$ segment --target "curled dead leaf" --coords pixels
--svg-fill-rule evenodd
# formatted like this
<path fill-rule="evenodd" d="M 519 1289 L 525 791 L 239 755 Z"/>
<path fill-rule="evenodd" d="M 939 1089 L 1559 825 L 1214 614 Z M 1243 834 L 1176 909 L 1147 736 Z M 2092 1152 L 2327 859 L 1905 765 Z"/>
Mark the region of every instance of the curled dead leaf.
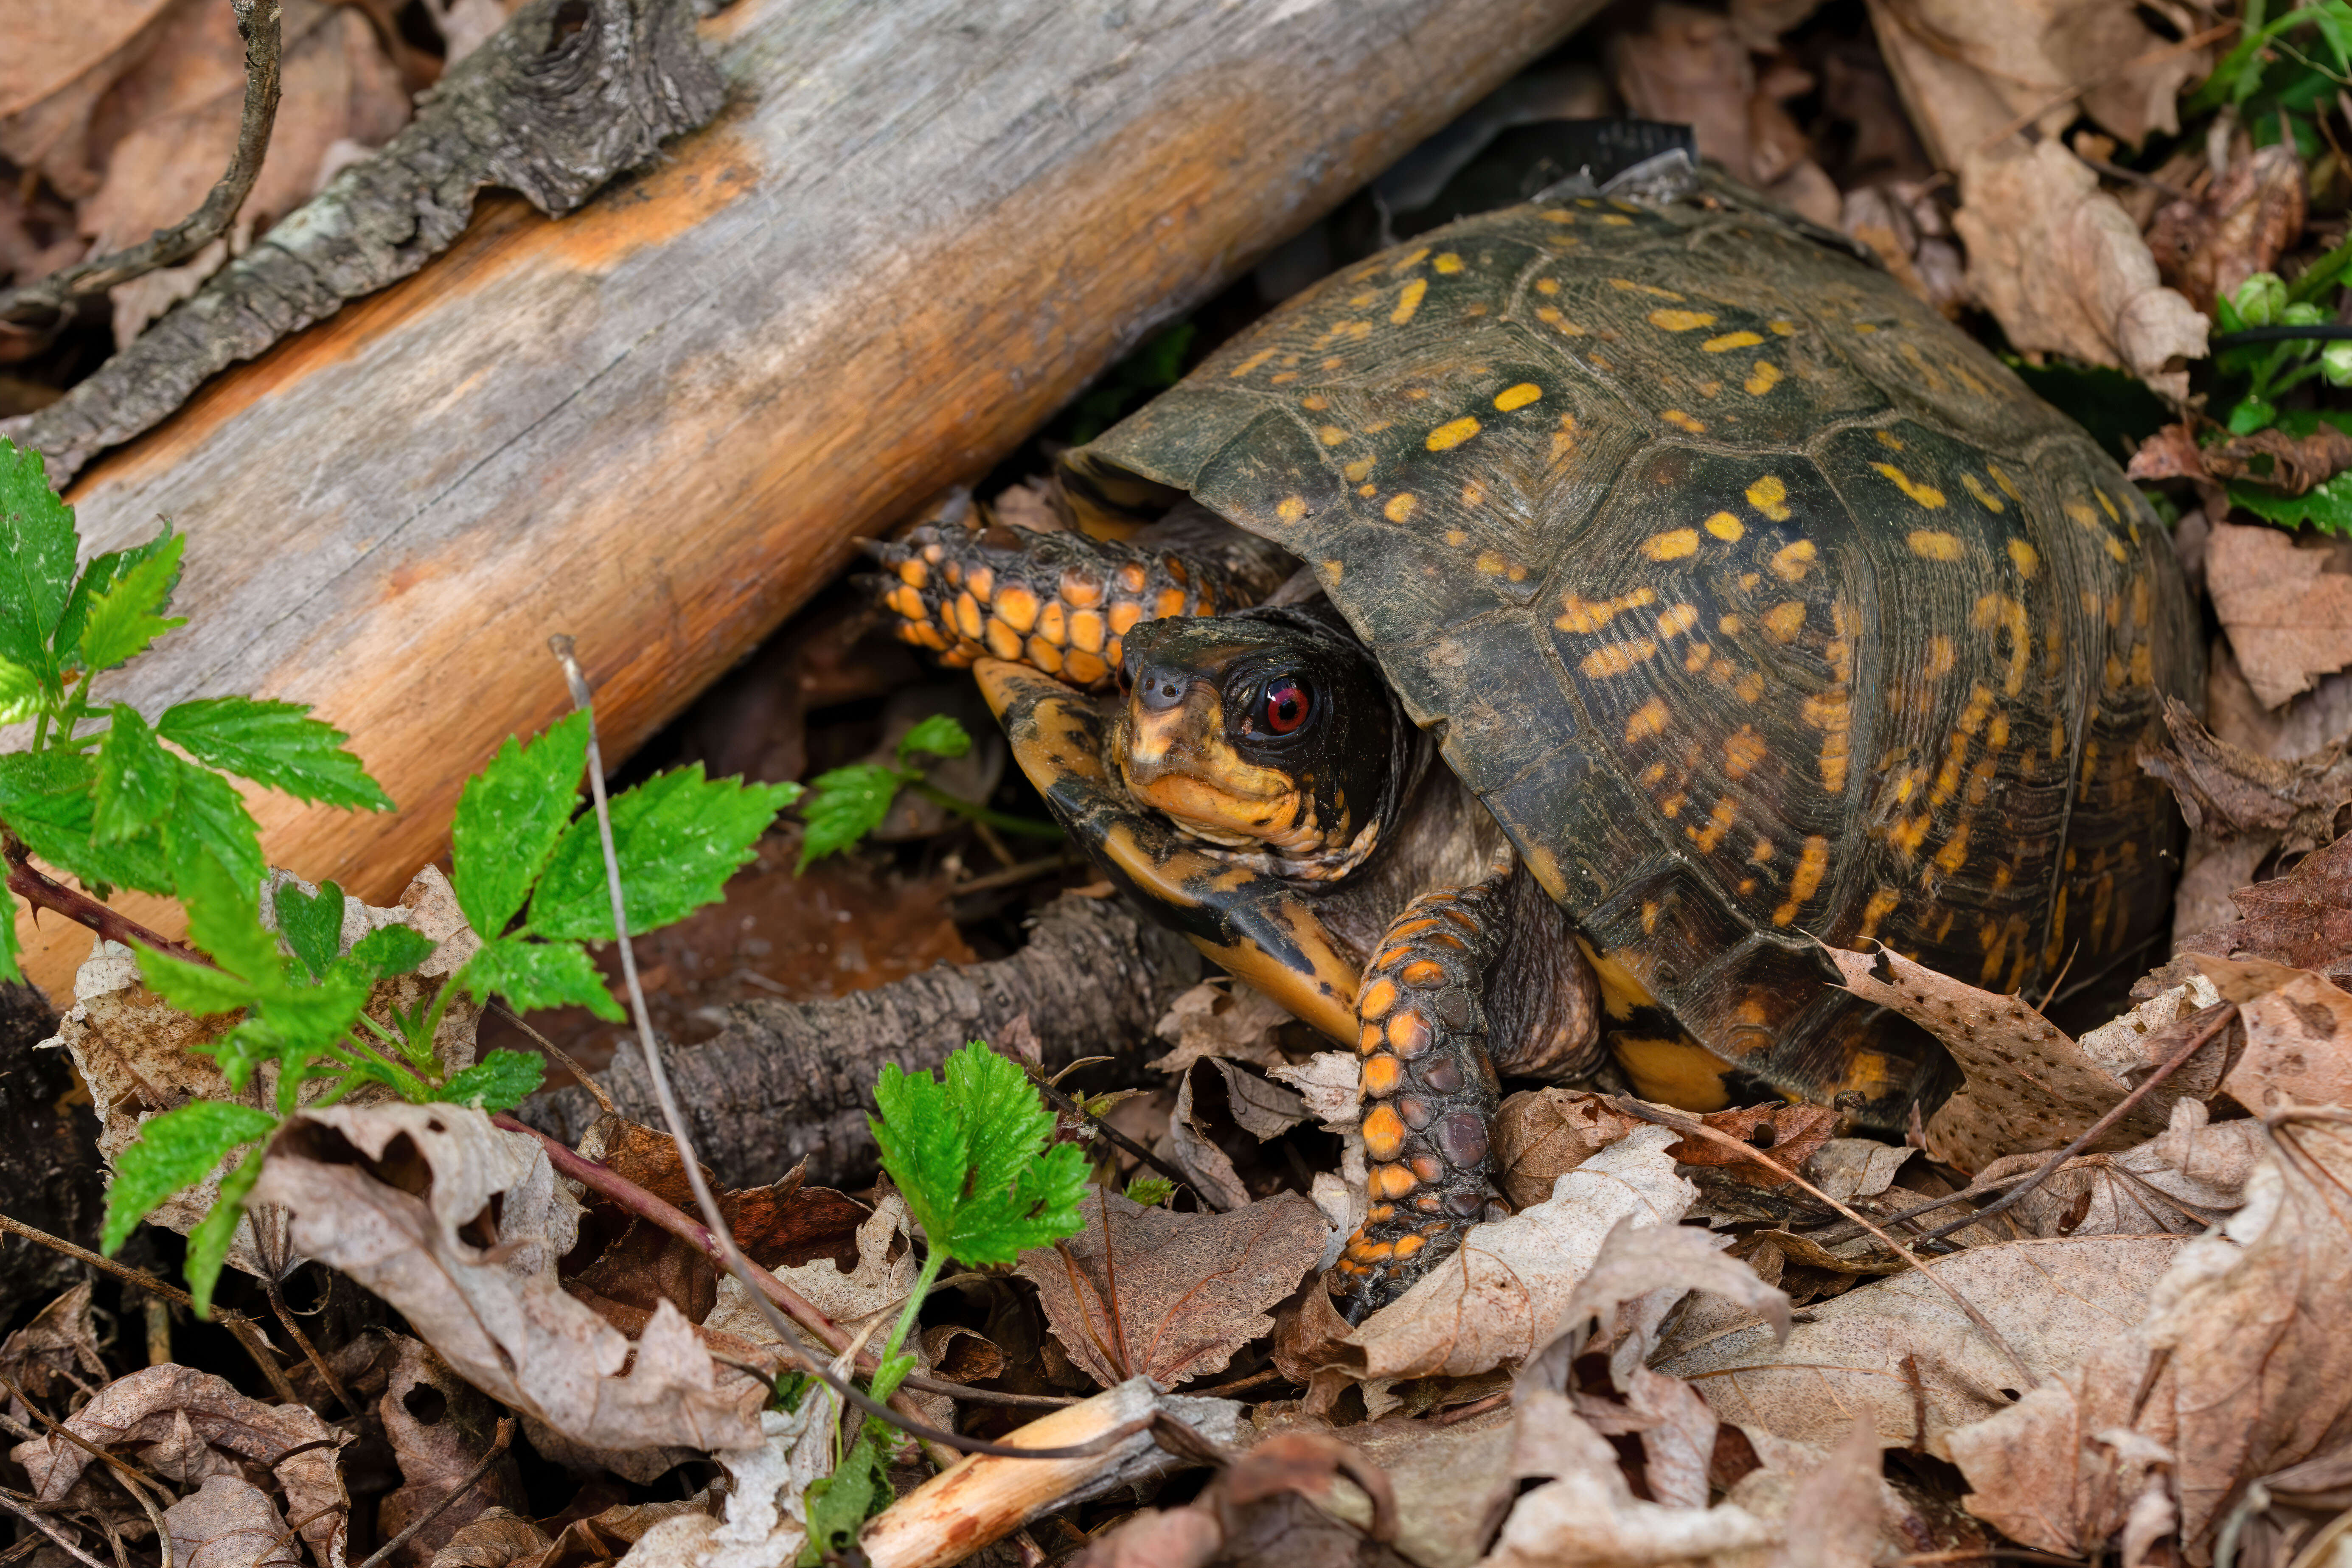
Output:
<path fill-rule="evenodd" d="M 1558 1177 L 1621 1139 L 1643 1123 L 1610 1107 L 1604 1096 L 1558 1086 L 1511 1094 L 1498 1108 L 1492 1136 L 1498 1184 L 1516 1207 L 1524 1209 L 1547 1200 Z"/>
<path fill-rule="evenodd" d="M 2166 282 L 2176 288 L 2200 311 L 2211 312 L 2217 296 L 2229 298 L 2252 273 L 2268 270 L 2303 233 L 2306 205 L 2306 174 L 2293 142 L 2285 140 L 2235 159 L 2200 196 L 2172 202 L 2158 210 L 2147 234 L 2147 245 Z"/>
<path fill-rule="evenodd" d="M 2306 542 L 2277 528 L 2214 522 L 2206 548 L 2207 588 L 2247 682 L 2263 704 L 2274 708 L 2315 684 L 2319 676 L 2352 664 L 2352 576 L 2344 572 L 2352 542 Z"/>
<path fill-rule="evenodd" d="M 207 1475 L 199 1489 L 163 1510 L 163 1522 L 170 1536 L 173 1568 L 303 1568 L 303 1559 L 275 1503 L 267 1494 L 240 1478 L 226 1474 Z"/>
<path fill-rule="evenodd" d="M 2042 1237 L 2168 1234 L 2186 1237 L 2199 1234 L 2242 1205 L 2244 1184 L 2266 1147 L 2260 1122 L 2244 1120 L 2212 1124 L 2203 1103 L 2184 1099 L 2174 1105 L 2171 1124 L 2153 1140 L 2122 1152 L 2080 1156 L 2067 1162 L 2007 1213 L 2029 1234 Z M 2025 1153 L 1994 1162 L 1979 1173 L 1979 1181 L 1989 1184 L 2037 1171 L 2047 1156 Z"/>

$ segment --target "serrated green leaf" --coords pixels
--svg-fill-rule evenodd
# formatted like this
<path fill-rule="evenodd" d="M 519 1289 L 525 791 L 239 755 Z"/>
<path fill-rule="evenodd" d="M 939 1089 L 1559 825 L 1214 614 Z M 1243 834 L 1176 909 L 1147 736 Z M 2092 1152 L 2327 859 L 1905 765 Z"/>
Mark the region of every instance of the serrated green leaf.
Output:
<path fill-rule="evenodd" d="M 151 1118 L 141 1125 L 139 1138 L 118 1157 L 116 1173 L 108 1190 L 100 1250 L 111 1257 L 141 1220 L 169 1197 L 206 1179 L 231 1150 L 268 1135 L 276 1126 L 276 1120 L 250 1107 L 201 1100 Z"/>
<path fill-rule="evenodd" d="M 173 882 L 161 834 L 148 834 L 112 846 L 93 843 L 96 763 L 89 754 L 53 751 L 0 755 L 0 816 L 37 856 L 92 887 L 128 887 L 156 893 L 171 893 Z"/>
<path fill-rule="evenodd" d="M 146 986 L 180 1011 L 198 1017 L 231 1012 L 252 1005 L 257 994 L 252 984 L 212 966 L 190 963 L 141 945 L 134 950 L 138 965 Z"/>
<path fill-rule="evenodd" d="M 49 486 L 42 456 L 0 437 L 0 655 L 35 672 L 52 691 L 58 689 L 60 668 L 52 640 L 69 595 L 79 542 L 72 511 Z"/>
<path fill-rule="evenodd" d="M 247 1198 L 262 1171 L 263 1152 L 254 1148 L 224 1176 L 215 1205 L 188 1236 L 184 1272 L 188 1281 L 194 1311 L 199 1318 L 209 1319 L 213 1292 L 244 1212 Z"/>
<path fill-rule="evenodd" d="M 178 773 L 179 791 L 173 816 L 164 827 L 165 843 L 175 866 L 185 854 L 200 849 L 216 858 L 241 883 L 257 888 L 267 876 L 268 868 L 258 844 L 258 826 L 236 786 L 220 774 L 175 755 L 170 758 Z"/>
<path fill-rule="evenodd" d="M 864 1522 L 896 1500 L 882 1451 L 873 1433 L 863 1430 L 831 1474 L 808 1485 L 804 1500 L 809 1535 L 796 1562 L 807 1568 L 830 1561 L 849 1560 Z"/>
<path fill-rule="evenodd" d="M 15 905 L 12 900 L 0 899 L 0 982 L 23 983 L 25 979 L 19 961 L 22 949 L 16 928 Z"/>
<path fill-rule="evenodd" d="M 261 925 L 258 916 L 258 879 L 248 883 L 207 849 L 196 847 L 177 857 L 174 868 L 178 896 L 188 915 L 188 939 L 226 972 L 253 983 L 259 993 L 282 990 L 283 959 L 276 937 Z"/>
<path fill-rule="evenodd" d="M 159 733 L 207 764 L 308 802 L 354 809 L 390 810 L 393 803 L 345 744 L 349 737 L 325 721 L 310 718 L 306 705 L 234 696 L 190 700 L 167 709 L 156 723 Z"/>
<path fill-rule="evenodd" d="M 457 1074 L 434 1092 L 436 1100 L 471 1107 L 488 1112 L 509 1110 L 537 1089 L 544 1076 L 545 1063 L 538 1055 L 501 1049 L 489 1051 L 479 1061 Z"/>
<path fill-rule="evenodd" d="M 786 802 L 783 786 L 704 780 L 699 763 L 652 777 L 610 802 L 610 815 L 630 934 L 638 936 L 669 924 L 695 910 L 723 899 L 728 878 L 752 858 L 755 844 Z M 609 885 L 595 818 L 584 814 L 563 832 L 531 898 L 528 929 L 539 935 L 601 940 L 614 937 Z"/>
<path fill-rule="evenodd" d="M 473 930 L 487 941 L 499 935 L 522 907 L 570 819 L 583 781 L 590 718 L 584 710 L 576 712 L 523 745 L 510 736 L 489 763 L 465 784 L 453 826 L 453 883 L 456 896 Z"/>
<path fill-rule="evenodd" d="M 161 531 L 148 541 L 121 551 L 109 552 L 93 558 L 83 570 L 68 597 L 53 640 L 63 669 L 79 668 L 80 642 L 93 600 L 113 586 L 131 569 L 172 545 L 174 536 L 168 521 Z M 165 606 L 177 584 L 175 572 L 173 581 L 168 584 L 161 608 Z"/>
<path fill-rule="evenodd" d="M 913 758 L 919 755 L 929 755 L 941 758 L 957 758 L 966 755 L 971 748 L 971 738 L 957 720 L 947 714 L 933 714 L 917 723 L 900 741 L 897 748 L 897 757 L 902 768 L 911 766 Z"/>
<path fill-rule="evenodd" d="M 278 882 L 272 896 L 272 913 L 281 938 L 315 980 L 323 977 L 339 954 L 345 899 L 340 887 L 331 880 L 321 884 L 316 895 L 307 895 L 292 881 Z"/>
<path fill-rule="evenodd" d="M 100 844 L 117 843 L 138 837 L 165 820 L 172 813 L 178 793 L 178 763 L 162 745 L 138 711 L 122 703 L 110 708 L 110 726 L 97 750 L 92 837 Z"/>
<path fill-rule="evenodd" d="M 481 1001 L 493 994 L 502 995 L 519 1012 L 572 1005 L 584 1005 L 596 1016 L 618 1023 L 626 1017 L 583 946 L 575 941 L 533 942 L 509 935 L 486 942 L 457 977 L 469 994 Z"/>
<path fill-rule="evenodd" d="M 0 725 L 16 723 L 31 718 L 43 707 L 41 681 L 34 670 L 12 659 L 0 658 Z"/>
<path fill-rule="evenodd" d="M 145 650 L 156 638 L 186 623 L 184 617 L 168 617 L 159 615 L 178 580 L 184 535 L 170 535 L 156 551 L 122 571 L 116 582 L 91 598 L 74 648 L 79 665 L 92 674 L 119 667 Z"/>
<path fill-rule="evenodd" d="M 856 763 L 828 771 L 812 782 L 811 792 L 803 807 L 804 833 L 796 875 L 815 860 L 851 847 L 883 821 L 903 780 L 894 770 L 874 763 Z"/>
<path fill-rule="evenodd" d="M 382 927 L 356 942 L 349 953 L 333 961 L 333 968 L 348 971 L 371 985 L 387 976 L 414 972 L 432 954 L 436 946 L 432 940 L 412 927 L 397 924 Z"/>
<path fill-rule="evenodd" d="M 1126 1187 L 1124 1194 L 1129 1201 L 1147 1207 L 1155 1207 L 1167 1204 L 1174 1195 L 1175 1184 L 1167 1178 L 1159 1176 L 1139 1176 L 1130 1179 Z"/>
<path fill-rule="evenodd" d="M 949 1058 L 941 1083 L 928 1074 L 908 1075 L 886 1062 L 875 1090 L 881 1119 L 869 1119 L 886 1167 L 934 1247 L 959 1260 L 976 1265 L 1012 1263 L 1021 1251 L 1074 1234 L 1083 1226 L 1077 1205 L 1087 1182 L 1087 1161 L 1075 1144 L 1045 1148 L 1055 1120 L 1020 1068 L 979 1041 Z"/>

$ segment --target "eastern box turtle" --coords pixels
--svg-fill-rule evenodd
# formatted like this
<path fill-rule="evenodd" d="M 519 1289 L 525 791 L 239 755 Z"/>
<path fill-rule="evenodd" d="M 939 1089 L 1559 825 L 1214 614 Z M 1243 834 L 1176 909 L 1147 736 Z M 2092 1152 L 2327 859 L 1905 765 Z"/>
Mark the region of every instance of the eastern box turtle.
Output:
<path fill-rule="evenodd" d="M 1051 534 L 919 532 L 883 552 L 902 635 L 976 669 L 1027 773 L 1106 872 L 1223 964 L 1361 1055 L 1370 1207 L 1331 1282 L 1351 1319 L 1423 1273 L 1492 1203 L 1486 1130 L 1501 1076 L 1578 1077 L 1613 1058 L 1640 1094 L 1702 1110 L 1768 1092 L 1824 1102 L 1886 1129 L 1949 1092 L 1955 1069 L 1924 1032 L 1840 989 L 1820 947 L 1885 945 L 1963 980 L 2008 993 L 2087 985 L 2135 963 L 2165 929 L 2179 828 L 2170 800 L 2135 762 L 2167 695 L 2199 691 L 2200 644 L 2167 530 L 2091 439 L 1888 276 L 1721 185 L 1689 180 L 1665 201 L 1563 196 L 1466 219 L 1344 270 L 1279 310 L 1066 463 L 1061 482 L 1086 530 Z"/>

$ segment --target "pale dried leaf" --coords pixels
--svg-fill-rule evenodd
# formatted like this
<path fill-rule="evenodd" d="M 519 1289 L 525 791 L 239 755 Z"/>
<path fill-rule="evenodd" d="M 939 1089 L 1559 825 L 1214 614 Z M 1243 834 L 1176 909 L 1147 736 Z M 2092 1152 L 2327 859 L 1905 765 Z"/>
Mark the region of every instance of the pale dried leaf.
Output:
<path fill-rule="evenodd" d="M 1164 1389 L 1226 1368 L 1236 1350 L 1273 1330 L 1268 1310 L 1294 1293 L 1323 1253 L 1329 1228 L 1312 1203 L 1297 1194 L 1284 1193 L 1223 1215 L 1184 1214 L 1138 1205 L 1106 1190 L 1084 1203 L 1087 1229 L 1064 1245 L 1024 1252 L 1015 1271 L 1034 1284 L 1051 1330 L 1076 1364 L 1107 1388 L 1139 1373 Z M 1110 1310 L 1114 1280 L 1106 1262 L 1116 1268 L 1117 1318 Z"/>
<path fill-rule="evenodd" d="M 389 1560 L 402 1568 L 420 1568 L 432 1563 L 441 1548 L 487 1507 L 520 1510 L 528 1504 L 515 1460 L 503 1453 L 478 1480 L 475 1474 L 495 1441 L 499 1407 L 449 1370 L 429 1349 L 407 1336 L 393 1336 L 394 1354 L 375 1411 L 400 1469 L 402 1485 L 378 1501 L 378 1528 L 387 1536 L 399 1533 L 414 1518 L 442 1509 Z M 462 1494 L 444 1508 L 444 1500 L 462 1489 Z"/>
<path fill-rule="evenodd" d="M 77 1387 L 92 1393 L 110 1377 L 100 1353 L 91 1310 L 92 1282 L 86 1279 L 48 1302 L 32 1320 L 0 1343 L 0 1372 L 36 1400 L 46 1400 Z M 30 1419 L 21 1405 L 11 1396 L 6 1408 L 20 1420 Z"/>
<path fill-rule="evenodd" d="M 2352 996 L 2318 974 L 2259 959 L 2221 959 L 2193 952 L 2189 956 L 2228 999 L 2237 1002 L 2245 1038 L 2244 1049 L 2221 1080 L 2221 1088 L 2242 1106 L 2266 1111 L 2286 1103 L 2352 1105 Z"/>
<path fill-rule="evenodd" d="M 1689 1384 L 1643 1366 L 1634 1366 L 1626 1385 L 1627 1403 L 1634 1414 L 1649 1423 L 1639 1435 L 1643 1455 L 1643 1474 L 1652 1498 L 1664 1505 L 1704 1510 L 1710 1499 L 1709 1468 L 1719 1424 L 1712 1409 Z"/>
<path fill-rule="evenodd" d="M 2008 1406 L 2021 1374 L 1934 1283 L 1914 1269 L 1864 1284 L 1808 1309 L 1812 1321 L 1797 1324 L 1783 1345 L 1775 1345 L 1768 1324 L 1712 1324 L 1695 1341 L 1680 1323 L 1661 1348 L 1657 1369 L 1694 1383 L 1725 1421 L 1826 1447 L 1840 1441 L 1853 1417 L 1867 1413 L 1888 1447 L 1924 1441 L 1928 1452 L 1944 1457 L 1947 1434 Z M 2020 1241 L 1972 1247 L 1932 1263 L 1938 1277 L 1982 1312 L 2037 1377 L 2082 1363 L 2097 1347 L 2131 1333 L 2145 1311 L 2146 1298 L 2183 1245 L 2178 1237 L 2113 1237 Z M 1906 1356 L 1916 1357 L 1927 1430 L 1921 1433 Z"/>
<path fill-rule="evenodd" d="M 2344 552 L 2336 542 L 2305 546 L 2291 534 L 2273 527 L 2213 523 L 2205 555 L 2208 590 L 2244 677 L 2262 703 L 2273 709 L 2315 684 L 2318 677 L 2352 664 L 2352 576 L 2330 568 Z"/>
<path fill-rule="evenodd" d="M 613 1505 L 590 1517 L 569 1522 L 536 1562 L 519 1564 L 517 1568 L 604 1568 L 621 1562 L 685 1565 L 693 1563 L 706 1543 L 714 1521 L 709 1488 L 681 1500 Z"/>
<path fill-rule="evenodd" d="M 1238 1125 L 1262 1142 L 1276 1137 L 1308 1119 L 1310 1112 L 1302 1096 L 1294 1089 L 1248 1072 L 1235 1064 L 1220 1058 L 1210 1061 L 1223 1081 L 1231 1112 Z"/>
<path fill-rule="evenodd" d="M 1676 1225 L 1644 1225 L 1629 1216 L 1615 1222 L 1559 1316 L 1562 1332 L 1525 1365 L 1522 1384 L 1564 1390 L 1572 1359 L 1594 1348 L 1609 1349 L 1612 1377 L 1620 1389 L 1631 1393 L 1633 1373 L 1651 1358 L 1662 1320 L 1684 1297 L 1695 1291 L 1746 1310 L 1783 1336 L 1791 1323 L 1788 1296 L 1759 1277 L 1748 1264 L 1725 1253 L 1731 1239 L 1697 1227 Z M 1589 1341 L 1583 1331 L 1588 1321 L 1598 1321 L 1598 1332 Z"/>
<path fill-rule="evenodd" d="M 1387 1476 L 1396 1504 L 1398 1551 L 1423 1568 L 1466 1568 L 1477 1559 L 1489 1518 L 1489 1494 L 1508 1463 L 1512 1444 L 1512 1414 L 1500 1409 L 1445 1426 L 1399 1417 L 1334 1428 L 1302 1414 L 1286 1413 L 1265 1418 L 1269 1434 L 1303 1430 L 1338 1436 Z M 1360 1493 L 1335 1489 L 1318 1506 L 1360 1530 L 1370 1531 L 1373 1517 L 1370 1503 Z"/>
<path fill-rule="evenodd" d="M 1361 1098 L 1360 1058 L 1351 1051 L 1326 1051 L 1317 1053 L 1303 1063 L 1279 1065 L 1267 1068 L 1269 1076 L 1289 1085 L 1304 1101 L 1307 1114 L 1328 1130 L 1353 1126 L 1359 1121 Z"/>
<path fill-rule="evenodd" d="M 64 89 L 129 41 L 167 4 L 169 0 L 26 0 L 9 8 L 10 48 L 0 58 L 0 121 L 15 116 Z"/>
<path fill-rule="evenodd" d="M 2008 1212 L 2019 1226 L 2034 1236 L 2196 1235 L 2242 1205 L 2244 1183 L 2268 1146 L 2260 1121 L 2244 1120 L 2213 1124 L 2203 1103 L 2185 1099 L 2175 1103 L 2171 1125 L 2149 1142 L 2118 1153 L 2079 1156 L 2063 1165 Z M 2035 1153 L 1996 1161 L 1979 1174 L 1987 1184 L 2038 1170 L 2047 1155 Z"/>
<path fill-rule="evenodd" d="M 1881 1502 L 1884 1490 L 1878 1435 L 1867 1419 L 1853 1422 L 1843 1440 L 1794 1488 L 1788 1514 L 1790 1524 L 1775 1568 L 1869 1568 L 1877 1559 L 1880 1538 Z"/>
<path fill-rule="evenodd" d="M 1644 1126 L 1557 1179 L 1551 1197 L 1512 1216 L 1471 1227 L 1455 1254 L 1359 1326 L 1347 1342 L 1363 1354 L 1359 1377 L 1467 1376 L 1523 1358 L 1559 1337 L 1577 1300 L 1577 1290 L 1617 1222 L 1671 1226 L 1678 1221 L 1696 1193 L 1664 1152 L 1676 1138 L 1668 1129 Z"/>
<path fill-rule="evenodd" d="M 1509 1095 L 1499 1106 L 1491 1135 L 1498 1184 L 1516 1207 L 1527 1208 L 1549 1197 L 1558 1178 L 1643 1123 L 1610 1107 L 1604 1096 L 1557 1086 Z"/>
<path fill-rule="evenodd" d="M 510 1568 L 528 1560 L 537 1560 L 551 1543 L 551 1538 L 531 1520 L 500 1508 L 489 1508 L 461 1528 L 433 1557 L 430 1568 Z"/>
<path fill-rule="evenodd" d="M 574 1441 L 596 1448 L 753 1447 L 759 1439 L 739 1400 L 718 1389 L 719 1372 L 684 1318 L 664 1300 L 635 1343 L 559 1286 L 554 1266 L 576 1240 L 579 1205 L 559 1184 L 535 1139 L 498 1130 L 482 1113 L 447 1106 L 334 1107 L 300 1114 L 276 1140 L 253 1199 L 288 1209 L 296 1247 L 350 1276 L 396 1309 L 451 1368 L 484 1392 Z M 352 1156 L 377 1163 L 400 1140 L 432 1174 L 427 1198 L 390 1184 Z M 471 1239 L 493 1227 L 486 1247 Z"/>
<path fill-rule="evenodd" d="M 1969 285 L 1979 302 L 1994 314 L 2012 344 L 2021 351 L 2057 352 L 2094 364 L 2121 365 L 2146 378 L 2160 374 L 2173 357 L 2201 358 L 2207 352 L 2208 321 L 2179 293 L 2159 283 L 2157 267 L 2131 218 L 2113 198 L 2099 192 L 2095 174 L 2053 138 L 2023 152 L 2008 145 L 1993 152 L 1969 152 L 1961 163 L 1964 204 L 1953 222 L 1968 247 Z"/>
<path fill-rule="evenodd" d="M 1194 1061 L 1206 1058 L 1223 1058 L 1271 1069 L 1284 1065 L 1286 1059 L 1274 1038 L 1277 1031 L 1293 1021 L 1290 1014 L 1254 987 L 1227 980 L 1206 980 L 1180 994 L 1155 1025 L 1155 1033 L 1175 1047 L 1147 1065 L 1172 1075 L 1186 1071 Z"/>
<path fill-rule="evenodd" d="M 2102 1436 L 2130 1426 L 2133 1402 L 2147 1366 L 2147 1349 L 2134 1336 L 2097 1348 L 2085 1363 L 2041 1383 L 2016 1404 L 1948 1434 L 1948 1452 L 1972 1489 L 1965 1502 L 1969 1510 L 2031 1548 L 2070 1555 L 2095 1552 L 2122 1524 L 2140 1480 L 2163 1450 L 2137 1449 L 2126 1462 L 2132 1485 L 2120 1490 L 2116 1483 L 2120 1449 Z"/>
<path fill-rule="evenodd" d="M 173 1568 L 304 1568 L 303 1559 L 275 1503 L 263 1491 L 239 1478 L 219 1473 L 206 1478 L 198 1490 L 162 1510 L 165 1527 L 170 1536 Z"/>
<path fill-rule="evenodd" d="M 1828 1140 L 1813 1153 L 1804 1168 L 1806 1177 L 1833 1198 L 1843 1202 L 1877 1195 L 1890 1186 L 1902 1167 L 1916 1151 L 1904 1145 L 1892 1145 L 1871 1139 L 1840 1138 Z"/>

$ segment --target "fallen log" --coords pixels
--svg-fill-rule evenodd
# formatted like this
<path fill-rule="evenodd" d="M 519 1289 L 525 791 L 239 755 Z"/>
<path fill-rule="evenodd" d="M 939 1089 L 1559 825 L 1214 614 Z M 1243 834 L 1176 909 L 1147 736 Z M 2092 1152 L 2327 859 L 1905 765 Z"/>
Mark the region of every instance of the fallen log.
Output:
<path fill-rule="evenodd" d="M 506 734 L 547 724 L 567 707 L 547 634 L 574 633 L 616 755 L 647 736 L 845 563 L 855 535 L 877 533 L 946 485 L 977 476 L 1150 328 L 1202 299 L 1598 9 L 1598 0 L 1357 0 L 1235 7 L 1223 0 L 994 0 L 838 6 L 741 0 L 701 27 L 728 87 L 720 116 L 565 219 L 542 218 L 516 198 L 486 197 L 457 244 L 413 275 L 214 380 L 164 425 L 89 466 L 72 494 L 93 551 L 145 538 L 166 513 L 191 535 L 177 610 L 192 622 L 98 693 L 152 711 L 185 697 L 238 690 L 307 701 L 344 730 L 401 809 L 363 820 L 270 796 L 253 801 L 272 861 L 381 901 L 443 849 L 458 785 Z M 29 973 L 61 995 L 87 936 L 20 919 Z M 127 897 L 125 913 L 176 935 L 176 909 Z"/>

